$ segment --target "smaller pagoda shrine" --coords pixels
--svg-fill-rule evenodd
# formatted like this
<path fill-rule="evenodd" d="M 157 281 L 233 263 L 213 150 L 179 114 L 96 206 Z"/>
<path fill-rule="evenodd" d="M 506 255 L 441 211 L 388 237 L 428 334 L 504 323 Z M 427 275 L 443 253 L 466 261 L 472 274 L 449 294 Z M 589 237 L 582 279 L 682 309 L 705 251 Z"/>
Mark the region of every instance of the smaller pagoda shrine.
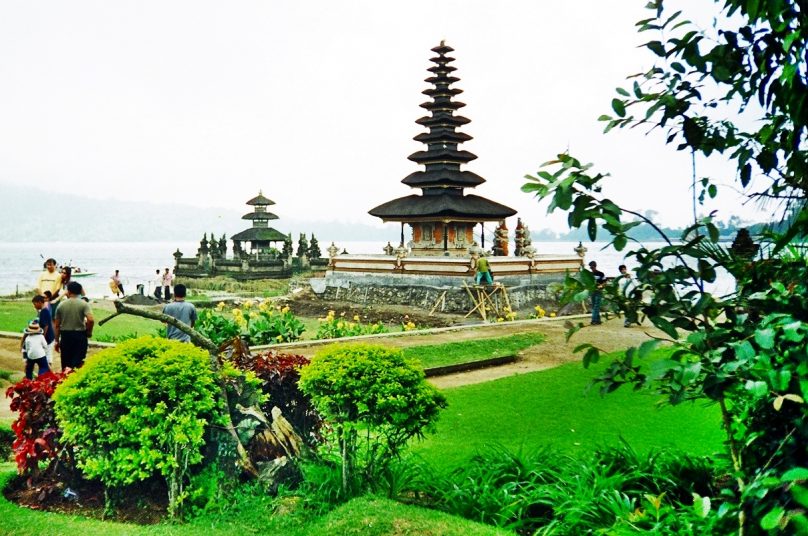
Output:
<path fill-rule="evenodd" d="M 267 211 L 266 207 L 276 203 L 262 195 L 262 191 L 259 190 L 259 194 L 245 203 L 253 207 L 253 211 L 243 215 L 242 219 L 252 221 L 252 226 L 232 236 L 234 256 L 240 257 L 244 254 L 256 256 L 277 256 L 276 252 L 280 250 L 274 245 L 280 242 L 283 249 L 283 244 L 289 237 L 285 234 L 269 226 L 268 221 L 278 219 L 277 215 Z"/>
<path fill-rule="evenodd" d="M 416 123 L 430 130 L 413 138 L 426 145 L 426 149 L 414 153 L 408 157 L 411 161 L 425 166 L 425 170 L 412 173 L 400 181 L 409 187 L 421 189 L 423 195 L 411 195 L 389 201 L 368 211 L 385 222 L 401 222 L 401 242 L 400 247 L 404 248 L 404 224 L 409 225 L 412 231 L 411 254 L 417 256 L 466 256 L 474 241 L 474 227 L 480 225 L 480 242 L 484 244 L 484 222 L 499 222 L 516 214 L 515 210 L 480 196 L 465 194 L 464 188 L 473 188 L 485 182 L 478 174 L 459 168 L 478 157 L 457 147 L 473 137 L 455 130 L 471 121 L 467 118 L 454 114 L 464 103 L 452 99 L 463 90 L 449 87 L 460 79 L 451 74 L 457 69 L 450 64 L 455 59 L 446 55 L 454 50 L 443 42 L 432 50 L 438 55 L 430 60 L 435 64 L 427 70 L 433 74 L 424 81 L 434 86 L 421 92 L 432 99 L 420 105 L 432 114 L 418 119 Z"/>
<path fill-rule="evenodd" d="M 232 236 L 232 259 L 227 259 L 227 240 L 224 234 L 218 241 L 213 233 L 203 236 L 195 257 L 185 257 L 178 249 L 173 255 L 175 259 L 175 275 L 186 277 L 208 277 L 222 275 L 239 279 L 258 279 L 287 277 L 295 273 L 313 268 L 325 267 L 329 261 L 322 259 L 318 242 L 312 233 L 310 241 L 301 233 L 296 257 L 293 253 L 292 235 L 283 233 L 269 226 L 268 221 L 278 219 L 277 215 L 267 211 L 267 207 L 275 203 L 260 192 L 257 196 L 247 201 L 247 205 L 252 206 L 254 210 L 244 215 L 242 219 L 251 221 L 253 226 Z"/>

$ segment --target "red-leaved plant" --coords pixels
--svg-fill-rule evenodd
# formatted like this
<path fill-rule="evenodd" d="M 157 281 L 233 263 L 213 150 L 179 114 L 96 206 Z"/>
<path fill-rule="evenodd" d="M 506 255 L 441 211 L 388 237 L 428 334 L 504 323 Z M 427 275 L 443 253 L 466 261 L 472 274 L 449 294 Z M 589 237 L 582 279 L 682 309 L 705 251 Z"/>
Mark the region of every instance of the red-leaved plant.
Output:
<path fill-rule="evenodd" d="M 269 416 L 273 407 L 278 407 L 284 416 L 301 436 L 308 446 L 313 446 L 322 441 L 320 430 L 324 424 L 322 418 L 314 408 L 309 397 L 298 390 L 299 369 L 309 364 L 310 360 L 303 355 L 277 353 L 271 351 L 257 354 L 241 353 L 233 353 L 233 364 L 240 369 L 252 371 L 262 382 L 262 390 L 269 398 L 262 406 L 262 410 Z"/>
<path fill-rule="evenodd" d="M 19 417 L 11 424 L 16 437 L 12 445 L 19 474 L 28 477 L 29 486 L 40 474 L 40 462 L 48 460 L 50 469 L 57 460 L 61 449 L 59 441 L 61 433 L 56 421 L 52 396 L 56 388 L 69 373 L 55 373 L 50 371 L 31 380 L 25 379 L 9 387 L 6 392 L 6 397 L 11 399 L 10 409 L 19 413 Z"/>

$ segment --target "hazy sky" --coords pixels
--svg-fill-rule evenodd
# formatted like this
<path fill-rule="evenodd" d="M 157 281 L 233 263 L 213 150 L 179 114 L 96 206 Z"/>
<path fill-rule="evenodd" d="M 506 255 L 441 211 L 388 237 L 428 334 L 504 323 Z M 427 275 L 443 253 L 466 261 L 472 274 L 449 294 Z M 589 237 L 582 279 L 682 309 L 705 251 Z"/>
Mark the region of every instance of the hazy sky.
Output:
<path fill-rule="evenodd" d="M 378 222 L 366 212 L 380 203 L 413 193 L 399 181 L 420 167 L 405 158 L 423 146 L 411 139 L 424 130 L 413 122 L 422 115 L 431 49 L 444 38 L 454 49 L 463 115 L 472 120 L 462 130 L 475 138 L 461 147 L 480 157 L 465 167 L 488 180 L 473 192 L 515 208 L 534 231 L 551 225 L 542 207 L 520 190 L 524 175 L 569 146 L 572 153 L 612 174 L 608 193 L 633 209 L 658 211 L 663 224 L 684 224 L 690 219 L 690 158 L 663 145 L 661 136 L 619 130 L 604 136 L 596 117 L 609 112 L 615 86 L 652 64 L 652 55 L 636 46 L 643 41 L 633 23 L 646 16 L 642 1 L 585 0 L 576 2 L 504 1 L 192 1 L 48 1 L 6 0 L 0 4 L 0 183 L 27 183 L 50 190 L 103 198 L 173 202 L 240 209 L 260 189 L 278 204 L 272 210 L 282 216 L 308 214 L 312 219 Z M 725 218 L 750 213 L 730 195 L 715 206 Z M 711 164 L 699 161 L 698 175 L 706 174 Z"/>

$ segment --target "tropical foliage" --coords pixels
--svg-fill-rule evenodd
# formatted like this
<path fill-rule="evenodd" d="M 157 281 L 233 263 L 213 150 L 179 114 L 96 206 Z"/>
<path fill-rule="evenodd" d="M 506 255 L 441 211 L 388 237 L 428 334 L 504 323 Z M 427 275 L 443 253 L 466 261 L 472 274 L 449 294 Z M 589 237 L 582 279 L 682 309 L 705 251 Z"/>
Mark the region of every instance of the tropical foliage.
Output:
<path fill-rule="evenodd" d="M 755 198 L 768 201 L 787 224 L 783 234 L 766 237 L 761 260 L 755 260 L 755 246 L 727 248 L 718 243 L 719 232 L 712 215 L 697 220 L 678 237 L 667 237 L 651 219 L 602 195 L 602 186 L 607 176 L 568 154 L 560 155 L 527 181 L 522 190 L 549 201 L 549 210 L 565 210 L 572 228 L 586 228 L 591 240 L 606 230 L 615 249 L 622 252 L 632 240 L 630 230 L 642 221 L 656 229 L 667 245 L 654 249 L 633 244 L 626 255 L 637 263 L 638 292 L 648 298 L 639 307 L 655 326 L 664 331 L 677 350 L 649 374 L 638 366 L 657 341 L 630 349 L 599 378 L 604 394 L 626 384 L 652 387 L 667 396 L 670 403 L 701 399 L 720 405 L 730 458 L 733 463 L 735 486 L 724 489 L 708 513 L 719 518 L 735 516 L 740 534 L 760 534 L 778 530 L 808 531 L 808 468 L 804 446 L 808 438 L 805 398 L 808 394 L 808 370 L 803 359 L 808 349 L 808 314 L 805 249 L 796 255 L 780 255 L 790 245 L 795 246 L 808 235 L 808 211 L 806 204 L 808 101 L 808 33 L 805 2 L 793 1 L 724 0 L 712 28 L 699 27 L 659 0 L 648 3 L 652 15 L 638 24 L 641 33 L 653 35 L 644 46 L 658 58 L 652 68 L 634 77 L 629 88 L 619 88 L 611 106 L 615 116 L 602 115 L 607 129 L 641 126 L 664 129 L 677 150 L 708 156 L 718 152 L 737 166 L 736 186 Z M 590 273 L 584 271 L 567 281 L 567 299 L 582 300 L 596 288 Z M 710 288 L 722 269 L 737 279 L 737 291 L 722 296 Z M 716 196 L 721 178 L 707 177 L 693 184 L 700 189 L 699 203 Z M 599 359 L 600 349 L 584 343 L 578 347 L 586 365 Z"/>
<path fill-rule="evenodd" d="M 248 300 L 239 305 L 228 310 L 226 305 L 222 302 L 217 306 L 215 311 L 208 309 L 200 310 L 195 328 L 206 337 L 218 345 L 239 336 L 243 338 L 251 345 L 262 345 L 294 341 L 299 339 L 305 329 L 304 325 L 291 311 L 288 306 L 273 306 L 268 302 L 264 301 L 258 302 Z"/>

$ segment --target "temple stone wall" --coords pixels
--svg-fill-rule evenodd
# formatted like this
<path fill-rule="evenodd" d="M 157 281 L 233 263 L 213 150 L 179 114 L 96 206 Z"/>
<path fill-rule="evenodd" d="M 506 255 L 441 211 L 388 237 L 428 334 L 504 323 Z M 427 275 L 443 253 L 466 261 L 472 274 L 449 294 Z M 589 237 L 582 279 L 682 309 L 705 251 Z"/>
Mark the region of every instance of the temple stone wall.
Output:
<path fill-rule="evenodd" d="M 352 274 L 339 274 L 329 273 L 323 278 L 309 279 L 309 285 L 318 297 L 327 301 L 343 301 L 365 305 L 384 305 L 388 306 L 403 305 L 423 308 L 429 312 L 445 292 L 445 297 L 435 312 L 459 314 L 468 312 L 475 306 L 463 284 L 474 285 L 471 277 L 466 280 L 436 276 L 383 276 L 375 273 L 371 278 Z M 499 282 L 505 285 L 512 310 L 525 312 L 536 305 L 540 305 L 547 310 L 557 311 L 559 307 L 554 285 L 563 282 L 563 276 L 536 275 L 531 277 L 498 278 Z M 502 293 L 494 293 L 493 298 L 498 307 L 504 306 Z"/>

